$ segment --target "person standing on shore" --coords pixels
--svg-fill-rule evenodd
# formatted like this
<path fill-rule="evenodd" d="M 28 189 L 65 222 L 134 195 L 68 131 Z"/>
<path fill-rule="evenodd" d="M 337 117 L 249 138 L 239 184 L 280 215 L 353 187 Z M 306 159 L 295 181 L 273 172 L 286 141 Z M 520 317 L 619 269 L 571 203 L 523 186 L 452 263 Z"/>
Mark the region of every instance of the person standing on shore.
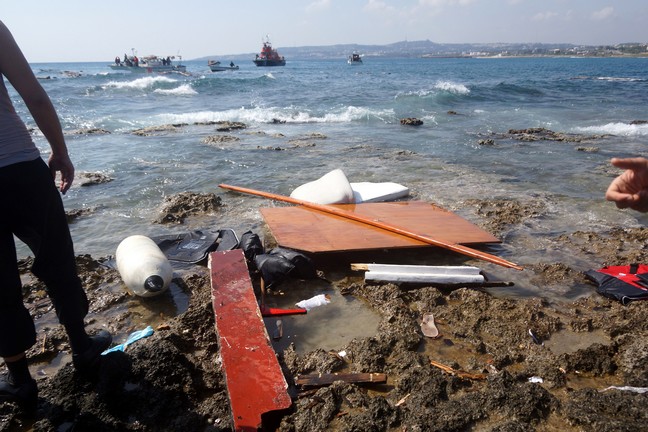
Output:
<path fill-rule="evenodd" d="M 641 212 L 648 212 L 648 159 L 640 157 L 634 158 L 613 158 L 611 161 L 612 165 L 618 168 L 625 169 L 623 173 L 614 179 L 609 186 L 606 192 L 606 199 L 615 203 L 617 207 L 622 209 L 629 208 Z"/>
<path fill-rule="evenodd" d="M 0 214 L 0 353 L 8 370 L 0 378 L 0 401 L 15 401 L 25 410 L 34 411 L 38 402 L 38 390 L 35 380 L 31 377 L 25 352 L 37 342 L 34 322 L 23 302 L 22 286 L 18 267 L 14 236 L 26 244 L 35 255 L 31 270 L 34 275 L 45 284 L 60 323 L 64 326 L 71 346 L 73 365 L 80 374 L 88 376 L 97 368 L 101 353 L 110 346 L 112 339 L 110 333 L 104 330 L 91 337 L 86 333 L 84 319 L 88 311 L 88 300 L 78 275 L 72 241 L 61 197 L 55 183 L 56 172 L 61 174 L 60 190 L 64 195 L 73 183 L 74 167 L 69 157 L 60 122 L 50 99 L 34 75 L 28 63 L 7 27 L 0 20 L 0 192 L 5 204 Z M 25 125 L 16 112 L 5 84 L 5 77 L 22 98 L 34 120 L 52 148 L 47 164 L 42 158 Z"/>

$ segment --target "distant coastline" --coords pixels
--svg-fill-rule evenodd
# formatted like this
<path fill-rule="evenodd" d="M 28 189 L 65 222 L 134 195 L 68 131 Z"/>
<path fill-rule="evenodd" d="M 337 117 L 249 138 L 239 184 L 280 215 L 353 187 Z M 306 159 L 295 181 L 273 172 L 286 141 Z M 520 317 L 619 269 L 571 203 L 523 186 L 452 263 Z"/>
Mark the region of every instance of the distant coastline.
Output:
<path fill-rule="evenodd" d="M 370 45 L 348 44 L 325 46 L 277 47 L 279 51 L 288 59 L 298 60 L 315 59 L 332 59 L 345 58 L 352 52 L 360 52 L 364 57 L 405 58 L 497 58 L 522 57 L 648 57 L 648 43 L 626 43 L 614 45 L 589 46 L 564 43 L 556 44 L 535 43 L 443 44 L 436 43 L 428 40 L 422 41 L 403 41 L 385 45 Z M 224 58 L 240 61 L 253 58 L 256 53 L 243 53 L 241 54 L 216 54 L 193 59 L 203 61 L 211 59 Z"/>

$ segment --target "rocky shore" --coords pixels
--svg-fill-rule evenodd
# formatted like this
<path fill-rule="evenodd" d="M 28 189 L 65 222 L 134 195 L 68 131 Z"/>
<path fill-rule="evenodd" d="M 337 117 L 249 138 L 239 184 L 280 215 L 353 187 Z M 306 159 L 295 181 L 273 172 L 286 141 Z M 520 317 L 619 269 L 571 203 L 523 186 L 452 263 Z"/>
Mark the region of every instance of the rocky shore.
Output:
<path fill-rule="evenodd" d="M 381 318 L 374 336 L 357 338 L 333 351 L 318 349 L 300 354 L 293 344 L 277 354 L 294 402 L 290 411 L 269 419 L 268 430 L 291 431 L 589 431 L 636 431 L 645 429 L 648 379 L 648 303 L 639 300 L 625 305 L 599 295 L 592 284 L 591 295 L 560 303 L 537 297 L 512 298 L 488 289 L 367 283 L 348 269 L 354 257 L 337 257 L 334 262 L 322 259 L 315 263 L 334 291 L 361 301 Z M 175 270 L 172 293 L 143 301 L 127 292 L 111 258 L 80 255 L 77 259 L 80 274 L 92 306 L 87 322 L 90 332 L 103 328 L 121 336 L 138 329 L 137 322 L 150 321 L 155 334 L 129 347 L 127 351 L 108 354 L 94 380 L 83 380 L 73 370 L 66 335 L 56 322 L 44 286 L 29 274 L 30 259 L 21 261 L 25 301 L 37 323 L 38 341 L 28 354 L 40 388 L 38 412 L 27 417 L 12 403 L 0 405 L 0 431 L 231 431 L 232 420 L 219 351 L 211 301 L 209 272 L 204 263 Z M 552 239 L 556 247 L 575 252 L 587 251 L 595 262 L 648 262 L 648 229 L 618 227 L 605 233 L 580 231 Z M 466 202 L 483 228 L 498 235 L 527 218 L 543 214 L 543 206 L 512 200 L 474 200 Z M 163 202 L 157 223 L 179 223 L 197 212 L 219 212 L 220 198 L 186 192 Z M 536 286 L 582 287 L 588 283 L 583 273 L 564 264 L 548 261 L 526 267 Z M 341 381 L 321 387 L 303 388 L 294 384 L 299 374 L 332 373 L 382 373 L 388 376 L 385 384 L 354 384 Z M 577 140 L 572 137 L 559 137 L 548 130 L 509 131 L 526 139 Z M 426 314 L 434 314 L 438 337 L 426 337 L 420 324 Z M 170 308 L 171 295 L 187 301 L 183 307 Z M 92 216 L 71 210 L 69 218 Z M 494 141 L 511 138 L 495 136 Z M 291 289 L 289 280 L 282 289 Z"/>

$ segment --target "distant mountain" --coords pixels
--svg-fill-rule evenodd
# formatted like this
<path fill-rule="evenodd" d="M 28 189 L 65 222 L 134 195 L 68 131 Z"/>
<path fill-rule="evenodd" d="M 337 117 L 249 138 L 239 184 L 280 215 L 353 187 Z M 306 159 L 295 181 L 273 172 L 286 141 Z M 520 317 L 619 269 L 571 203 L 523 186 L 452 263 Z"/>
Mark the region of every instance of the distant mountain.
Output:
<path fill-rule="evenodd" d="M 604 51 L 617 51 L 628 46 L 645 48 L 645 44 L 626 44 L 606 47 L 584 46 L 565 43 L 557 44 L 533 43 L 471 43 L 441 44 L 426 40 L 420 41 L 403 41 L 385 45 L 342 44 L 327 46 L 276 47 L 280 54 L 290 60 L 311 59 L 334 59 L 345 58 L 353 52 L 357 51 L 366 57 L 464 57 L 498 55 L 520 56 L 525 55 L 553 55 L 560 54 L 579 55 L 592 54 Z M 195 59 L 205 61 L 209 59 L 242 60 L 252 60 L 256 53 L 244 53 L 246 54 L 222 55 L 207 56 Z"/>

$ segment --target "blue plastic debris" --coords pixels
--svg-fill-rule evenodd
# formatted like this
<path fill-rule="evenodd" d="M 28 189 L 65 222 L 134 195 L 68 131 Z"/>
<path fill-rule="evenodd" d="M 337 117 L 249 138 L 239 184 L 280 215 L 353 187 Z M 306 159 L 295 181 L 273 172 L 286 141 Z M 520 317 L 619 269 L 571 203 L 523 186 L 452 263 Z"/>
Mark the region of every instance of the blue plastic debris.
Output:
<path fill-rule="evenodd" d="M 151 336 L 154 332 L 150 325 L 143 330 L 136 331 L 130 334 L 125 343 L 116 346 L 106 350 L 101 355 L 105 355 L 111 352 L 120 351 L 125 351 L 126 347 L 140 339 Z"/>

